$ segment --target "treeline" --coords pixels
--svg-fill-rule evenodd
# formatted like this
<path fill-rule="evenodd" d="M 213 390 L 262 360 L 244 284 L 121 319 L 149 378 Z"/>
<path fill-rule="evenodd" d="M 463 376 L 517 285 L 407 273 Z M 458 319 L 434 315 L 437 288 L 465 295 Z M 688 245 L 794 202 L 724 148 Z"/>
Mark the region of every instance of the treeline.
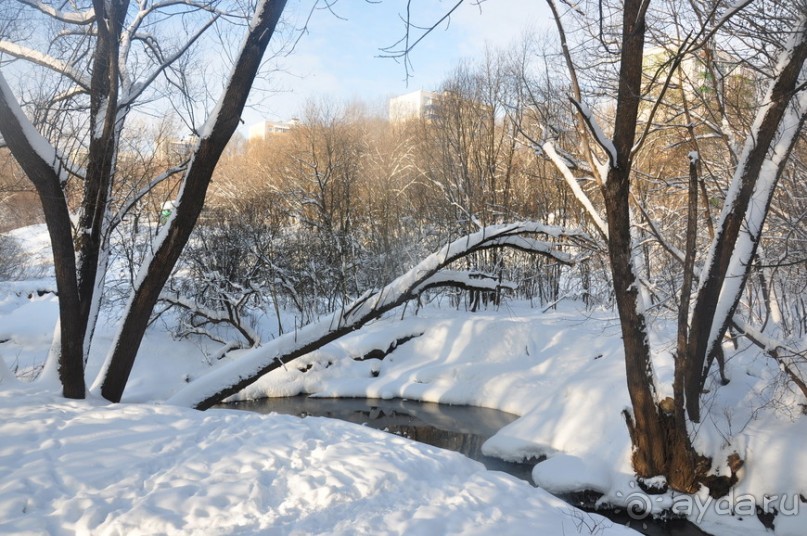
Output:
<path fill-rule="evenodd" d="M 196 332 L 212 322 L 204 308 L 233 311 L 241 323 L 249 305 L 293 310 L 303 324 L 338 308 L 367 289 L 382 287 L 443 244 L 486 225 L 529 219 L 572 228 L 587 226 L 583 215 L 556 173 L 520 133 L 524 114 L 511 106 L 516 94 L 516 76 L 503 57 L 491 57 L 485 67 L 464 65 L 446 82 L 426 115 L 395 123 L 369 113 L 360 105 L 309 104 L 300 120 L 287 131 L 241 144 L 219 166 L 199 225 L 185 255 L 182 276 L 174 279 L 166 298 L 188 311 L 187 332 Z M 545 258 L 521 252 L 493 250 L 474 254 L 461 267 L 517 284 L 517 288 L 487 293 L 442 290 L 439 297 L 455 306 L 474 308 L 498 304 L 503 296 L 527 299 L 544 308 L 563 298 L 583 299 L 593 305 L 610 303 L 606 265 L 595 249 L 575 267 L 563 267 Z"/>
<path fill-rule="evenodd" d="M 495 250 L 473 254 L 461 266 L 502 280 L 502 289 L 486 293 L 444 289 L 434 298 L 468 309 L 498 305 L 503 298 L 526 299 L 543 309 L 565 298 L 582 300 L 587 306 L 613 306 L 613 292 L 602 226 L 591 215 L 605 212 L 592 162 L 578 157 L 581 134 L 574 121 L 575 107 L 566 97 L 574 92 L 539 42 L 459 65 L 435 93 L 435 101 L 421 116 L 395 122 L 371 112 L 362 104 L 310 103 L 290 130 L 258 140 L 234 140 L 216 170 L 201 219 L 156 313 L 172 308 L 183 311 L 179 334 L 202 334 L 232 344 L 234 326 L 238 346 L 257 346 L 265 335 L 255 331 L 258 317 L 268 314 L 277 318 L 276 332 L 287 331 L 337 309 L 367 289 L 380 288 L 443 244 L 485 225 L 529 219 L 584 230 L 601 241 L 584 252 L 574 245 L 581 261 L 571 268 L 529 253 Z M 676 254 L 685 247 L 689 155 L 696 146 L 701 166 L 698 247 L 703 248 L 712 238 L 738 152 L 734 141 L 751 128 L 750 119 L 763 96 L 752 68 L 738 58 L 728 74 L 725 55 L 718 61 L 695 55 L 671 77 L 667 51 L 661 49 L 646 58 L 647 95 L 637 131 L 643 145 L 635 156 L 631 205 L 640 224 L 632 230 L 650 302 L 664 315 L 677 311 L 682 278 Z M 741 307 L 758 325 L 775 322 L 789 339 L 807 334 L 807 233 L 803 222 L 807 214 L 804 140 L 800 138 L 776 191 Z M 111 200 L 125 200 L 160 176 L 115 232 L 107 304 L 126 296 L 149 249 L 141 235 L 158 232 L 161 212 L 175 199 L 185 155 L 180 148 L 170 151 L 170 123 L 138 129 L 139 139 L 121 139 L 117 167 L 119 190 Z M 614 118 L 608 78 L 596 69 L 581 71 L 597 105 L 593 112 L 607 130 Z M 295 325 L 284 325 L 281 311 L 292 312 Z M 558 170 L 565 166 L 575 173 L 574 184 Z"/>

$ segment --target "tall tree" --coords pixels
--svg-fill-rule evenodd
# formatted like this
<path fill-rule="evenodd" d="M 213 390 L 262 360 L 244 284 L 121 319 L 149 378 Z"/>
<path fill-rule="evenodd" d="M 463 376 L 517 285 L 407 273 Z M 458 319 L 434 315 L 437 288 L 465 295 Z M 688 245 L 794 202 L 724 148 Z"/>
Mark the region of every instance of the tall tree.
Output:
<path fill-rule="evenodd" d="M 170 87 L 179 87 L 179 98 L 193 107 L 185 81 L 189 50 L 214 26 L 228 19 L 251 20 L 220 98 L 196 133 L 197 141 L 187 162 L 157 177 L 145 188 L 178 173 L 183 177 L 176 210 L 151 247 L 154 254 L 143 264 L 112 349 L 95 384 L 108 400 L 119 401 L 154 304 L 199 215 L 214 167 L 235 129 L 268 44 L 285 6 L 285 0 L 261 0 L 249 4 L 249 12 L 238 15 L 239 4 L 215 0 L 202 0 L 178 3 L 143 0 L 96 0 L 73 3 L 69 7 L 31 0 L 17 0 L 18 8 L 45 20 L 53 31 L 48 39 L 20 41 L 19 29 L 0 39 L 0 52 L 41 67 L 55 76 L 60 92 L 51 101 L 53 106 L 76 111 L 86 120 L 81 152 L 88 154 L 86 169 L 78 169 L 63 139 L 53 132 L 49 138 L 31 122 L 0 71 L 0 134 L 38 192 L 51 240 L 59 298 L 60 322 L 51 362 L 61 381 L 65 397 L 85 397 L 84 368 L 98 312 L 107 265 L 109 234 L 144 192 L 135 193 L 132 199 L 111 201 L 110 194 L 115 184 L 119 142 L 129 114 L 139 101 L 154 97 L 158 80 L 164 77 Z M 156 40 L 159 20 L 175 25 L 178 17 L 191 22 L 184 40 L 175 45 Z M 66 186 L 73 175 L 84 183 L 74 228 Z"/>
<path fill-rule="evenodd" d="M 807 53 L 807 16 L 802 6 L 784 6 L 777 14 L 794 21 L 782 43 L 768 35 L 777 51 L 763 84 L 767 86 L 741 152 L 731 161 L 734 171 L 694 298 L 694 309 L 689 310 L 690 285 L 697 277 L 694 259 L 699 160 L 697 137 L 689 125 L 694 146 L 689 158 L 689 207 L 685 253 L 676 249 L 660 234 L 637 195 L 636 160 L 650 133 L 683 62 L 713 44 L 714 35 L 752 1 L 745 0 L 726 7 L 718 17 L 716 6 L 699 18 L 654 72 L 648 73 L 646 39 L 654 21 L 647 22 L 651 2 L 629 0 L 609 11 L 618 21 L 619 34 L 608 34 L 608 10 L 592 27 L 604 52 L 613 56 L 618 66 L 614 71 L 616 98 L 611 129 L 600 128 L 598 115 L 583 103 L 584 94 L 557 2 L 548 0 L 557 24 L 562 50 L 570 75 L 581 140 L 576 159 L 562 155 L 549 135 L 539 142 L 607 242 L 616 301 L 622 330 L 628 388 L 633 409 L 625 414 L 634 448 L 633 463 L 638 476 L 646 478 L 664 475 L 672 488 L 693 493 L 703 481 L 709 464 L 693 450 L 687 419 L 700 421 L 700 396 L 712 356 L 729 325 L 740 320 L 734 316 L 762 231 L 772 193 L 802 127 L 807 109 L 807 98 L 801 73 Z M 679 302 L 679 339 L 672 399 L 659 400 L 648 336 L 646 310 L 651 301 L 644 257 L 636 239 L 639 216 L 667 250 L 684 266 L 685 276 Z M 605 220 L 579 184 L 575 169 L 590 174 L 600 186 L 605 212 Z M 762 27 L 776 18 L 757 18 Z M 671 13 L 667 16 L 680 26 L 684 24 Z"/>

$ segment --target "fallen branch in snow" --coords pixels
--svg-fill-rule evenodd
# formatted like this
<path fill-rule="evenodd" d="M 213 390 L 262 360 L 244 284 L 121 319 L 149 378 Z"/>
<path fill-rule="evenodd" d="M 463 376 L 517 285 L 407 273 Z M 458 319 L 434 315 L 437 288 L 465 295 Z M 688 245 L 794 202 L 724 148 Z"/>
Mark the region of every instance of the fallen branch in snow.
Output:
<path fill-rule="evenodd" d="M 785 346 L 784 344 L 753 328 L 744 323 L 737 314 L 732 319 L 732 325 L 743 335 L 766 354 L 778 362 L 781 369 L 800 390 L 807 399 L 807 380 L 804 375 L 803 371 L 804 365 L 807 361 L 807 356 L 803 353 L 798 352 Z M 794 358 L 801 357 L 801 363 Z M 790 355 L 783 355 L 782 351 L 786 352 Z M 802 363 L 802 367 L 798 366 Z"/>
<path fill-rule="evenodd" d="M 360 356 L 353 357 L 353 361 L 364 361 L 372 359 L 377 359 L 382 360 L 403 344 L 411 340 L 419 337 L 423 335 L 423 332 L 418 332 L 398 338 L 391 342 L 386 349 L 376 348 L 369 351 Z"/>
<path fill-rule="evenodd" d="M 431 255 L 381 290 L 365 293 L 347 307 L 296 331 L 287 333 L 215 369 L 194 381 L 170 398 L 166 403 L 206 409 L 243 389 L 267 373 L 346 335 L 419 295 L 422 290 L 440 282 L 445 285 L 449 280 L 443 277 L 441 270 L 455 261 L 473 253 L 494 247 L 516 247 L 549 257 L 565 264 L 575 262 L 571 255 L 555 250 L 550 243 L 534 239 L 522 240 L 524 236 L 540 234 L 556 238 L 564 238 L 583 243 L 592 241 L 584 232 L 532 222 L 489 226 L 454 241 Z M 467 283 L 464 277 L 453 283 Z"/>

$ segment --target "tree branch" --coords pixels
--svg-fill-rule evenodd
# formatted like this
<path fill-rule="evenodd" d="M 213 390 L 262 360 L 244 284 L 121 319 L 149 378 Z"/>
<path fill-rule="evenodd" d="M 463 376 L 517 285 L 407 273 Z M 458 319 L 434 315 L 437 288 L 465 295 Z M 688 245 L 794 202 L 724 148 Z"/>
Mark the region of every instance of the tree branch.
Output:
<path fill-rule="evenodd" d="M 244 388 L 265 374 L 295 359 L 360 328 L 372 320 L 416 297 L 420 289 L 443 268 L 455 261 L 498 241 L 526 234 L 545 234 L 552 237 L 587 238 L 585 233 L 531 222 L 486 227 L 475 233 L 459 238 L 426 258 L 413 268 L 379 291 L 365 293 L 351 305 L 297 331 L 287 333 L 198 379 L 168 400 L 168 403 L 206 409 Z"/>

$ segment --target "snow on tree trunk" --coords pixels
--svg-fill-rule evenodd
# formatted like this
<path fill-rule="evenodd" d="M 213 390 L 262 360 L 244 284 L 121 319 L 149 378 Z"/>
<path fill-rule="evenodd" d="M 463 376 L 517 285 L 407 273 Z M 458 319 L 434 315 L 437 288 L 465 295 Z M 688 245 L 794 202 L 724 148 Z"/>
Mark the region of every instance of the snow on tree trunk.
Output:
<path fill-rule="evenodd" d="M 81 304 L 76 275 L 76 257 L 74 253 L 69 211 L 62 187 L 67 175 L 61 165 L 61 161 L 55 149 L 36 129 L 25 115 L 4 78 L 0 72 L 0 132 L 15 158 L 34 185 L 41 202 L 51 242 L 57 288 L 59 293 L 60 339 L 58 350 L 58 372 L 65 398 L 84 398 L 85 392 L 82 346 L 84 331 L 84 324 L 78 312 Z"/>
<path fill-rule="evenodd" d="M 807 16 L 803 16 L 786 48 L 781 54 L 774 76 L 748 136 L 728 192 L 716 234 L 705 263 L 692 316 L 685 383 L 687 413 L 694 422 L 700 422 L 700 396 L 708 370 L 707 359 L 724 334 L 743 288 L 750 262 L 755 249 L 754 240 L 745 240 L 751 236 L 742 230 L 746 221 L 760 229 L 769 208 L 771 191 L 781 171 L 780 164 L 767 157 L 783 124 L 792 125 L 794 118 L 799 121 L 803 112 L 792 111 L 791 103 L 807 53 Z M 786 159 L 792 145 L 786 140 L 796 135 L 798 128 L 783 129 L 774 151 L 774 159 Z M 756 207 L 749 213 L 753 200 L 764 204 Z M 735 288 L 725 288 L 727 283 Z"/>

